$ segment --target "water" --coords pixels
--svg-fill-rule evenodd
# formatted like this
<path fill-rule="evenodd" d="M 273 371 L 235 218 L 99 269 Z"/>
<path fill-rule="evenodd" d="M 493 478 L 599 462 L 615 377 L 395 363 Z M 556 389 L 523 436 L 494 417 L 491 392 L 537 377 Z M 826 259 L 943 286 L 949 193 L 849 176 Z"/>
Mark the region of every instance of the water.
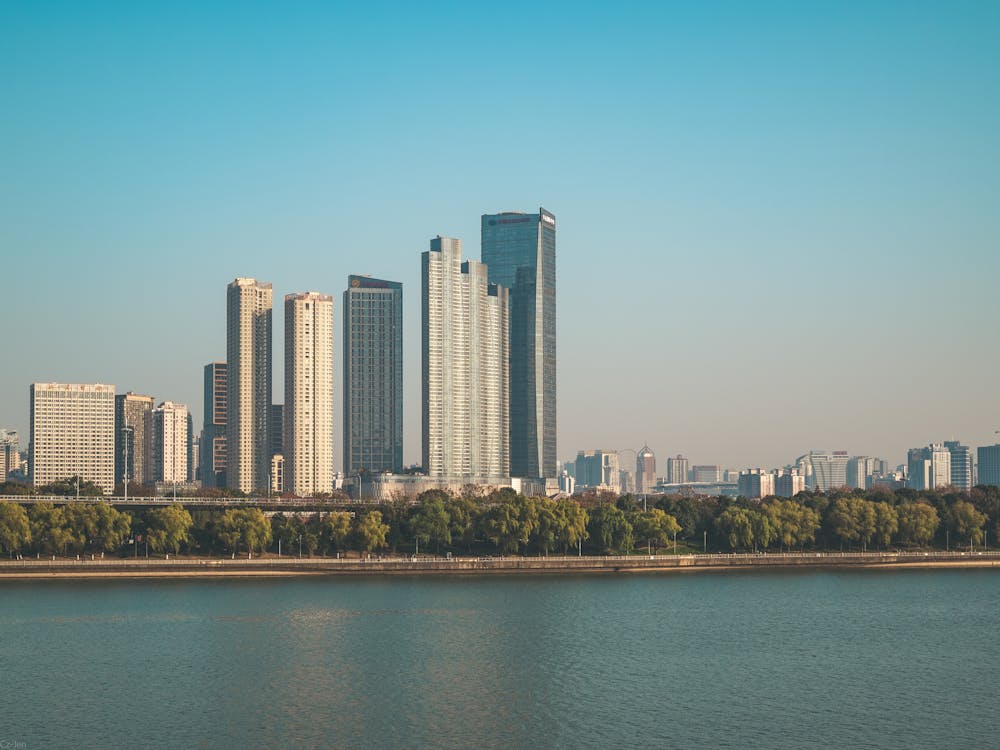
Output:
<path fill-rule="evenodd" d="M 0 719 L 0 748 L 412 748 L 639 747 L 884 748 L 997 747 L 1000 743 L 997 672 L 1000 661 L 1000 571 L 754 573 L 587 577 L 361 578 L 0 583 L 0 660 L 5 694 Z"/>

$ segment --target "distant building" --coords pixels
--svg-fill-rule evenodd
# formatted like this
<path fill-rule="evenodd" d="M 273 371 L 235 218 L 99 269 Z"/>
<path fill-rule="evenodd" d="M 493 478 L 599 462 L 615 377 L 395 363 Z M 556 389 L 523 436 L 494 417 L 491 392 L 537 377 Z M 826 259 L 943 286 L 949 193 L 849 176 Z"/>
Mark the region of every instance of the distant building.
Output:
<path fill-rule="evenodd" d="M 847 469 L 848 455 L 846 451 L 835 451 L 831 452 L 819 451 L 811 451 L 808 456 L 813 476 L 815 489 L 821 492 L 825 492 L 842 487 L 847 486 Z"/>
<path fill-rule="evenodd" d="M 604 489 L 615 492 L 620 492 L 620 471 L 618 454 L 614 451 L 597 450 L 579 451 L 575 462 L 577 489 L 589 488 L 594 489 Z"/>
<path fill-rule="evenodd" d="M 269 428 L 270 432 L 269 443 L 269 449 L 272 455 L 283 453 L 284 449 L 285 419 L 285 406 L 282 404 L 272 404 L 270 411 L 270 419 Z M 288 323 L 286 318 L 286 332 Z"/>
<path fill-rule="evenodd" d="M 30 387 L 30 481 L 35 487 L 78 476 L 84 481 L 95 483 L 108 495 L 114 488 L 115 418 L 115 389 L 114 385 L 94 384 L 33 383 Z"/>
<path fill-rule="evenodd" d="M 929 490 L 947 486 L 952 483 L 951 464 L 951 452 L 941 444 L 932 444 L 923 448 L 916 448 L 908 450 L 907 467 L 907 486 L 912 489 L 921 490 Z"/>
<path fill-rule="evenodd" d="M 666 481 L 670 484 L 681 484 L 689 481 L 688 472 L 688 459 L 679 453 L 676 457 L 668 458 L 666 462 Z"/>
<path fill-rule="evenodd" d="M 152 472 L 154 481 L 169 483 L 184 483 L 188 482 L 189 416 L 187 405 L 166 401 L 152 410 Z"/>
<path fill-rule="evenodd" d="M 487 268 L 490 282 L 509 290 L 509 387 L 510 473 L 515 477 L 554 479 L 557 475 L 556 406 L 556 219 L 552 213 L 541 207 L 537 214 L 511 212 L 481 216 L 481 258 Z"/>
<path fill-rule="evenodd" d="M 950 455 L 950 484 L 958 489 L 967 490 L 971 489 L 973 485 L 973 462 L 971 449 L 957 441 L 945 441 L 943 445 Z"/>
<path fill-rule="evenodd" d="M 487 266 L 476 261 L 462 261 L 461 241 L 439 236 L 431 241 L 429 251 L 422 253 L 422 321 L 423 463 L 428 476 L 438 478 L 462 478 L 466 482 L 487 484 L 501 482 L 510 477 L 510 438 L 509 305 L 507 288 L 489 282 Z"/>
<path fill-rule="evenodd" d="M 149 484 L 155 479 L 152 462 L 152 413 L 155 403 L 154 397 L 129 392 L 115 397 L 115 480 L 116 484 L 123 482 L 127 476 L 128 481 L 140 484 Z"/>
<path fill-rule="evenodd" d="M 655 455 L 647 445 L 644 445 L 637 454 L 636 465 L 636 492 L 640 494 L 646 494 L 651 493 L 656 482 L 656 462 Z"/>
<path fill-rule="evenodd" d="M 1000 486 L 1000 444 L 996 444 L 991 446 L 982 446 L 977 448 L 978 484 L 985 485 Z"/>
<path fill-rule="evenodd" d="M 801 475 L 798 469 L 792 469 L 780 472 L 774 479 L 774 493 L 776 497 L 791 498 L 806 490 L 805 477 Z"/>
<path fill-rule="evenodd" d="M 775 495 L 775 475 L 768 470 L 758 468 L 743 470 L 739 476 L 738 490 L 740 496 L 749 499 L 756 499 L 770 497 Z"/>
<path fill-rule="evenodd" d="M 18 433 L 12 430 L 0 429 L 0 469 L 3 473 L 0 477 L 0 482 L 5 481 L 10 475 L 19 471 L 21 464 Z"/>
<path fill-rule="evenodd" d="M 348 287 L 343 296 L 343 383 L 343 462 L 345 472 L 351 476 L 360 471 L 403 473 L 403 291 L 401 283 L 352 274 L 348 279 Z"/>
<path fill-rule="evenodd" d="M 284 457 L 281 453 L 277 453 L 271 456 L 271 466 L 269 474 L 269 489 L 272 494 L 281 494 L 287 490 L 284 475 L 285 462 Z"/>
<path fill-rule="evenodd" d="M 569 475 L 567 471 L 564 470 L 560 475 L 559 480 L 559 488 L 560 492 L 566 495 L 574 495 L 576 487 L 576 482 L 573 476 Z"/>
<path fill-rule="evenodd" d="M 273 455 L 282 454 L 284 458 L 284 480 L 281 487 L 297 496 L 311 496 L 317 493 L 328 493 L 333 491 L 333 419 L 334 413 L 333 358 L 333 297 L 315 292 L 285 295 L 285 392 L 283 450 L 272 444 Z"/>
<path fill-rule="evenodd" d="M 724 478 L 722 467 L 717 465 L 695 465 L 690 468 L 692 482 L 699 483 L 715 483 L 722 482 Z"/>
<path fill-rule="evenodd" d="M 227 451 L 226 443 L 227 399 L 227 366 L 225 362 L 213 362 L 204 366 L 203 431 L 201 441 L 201 479 L 203 487 L 220 488 L 227 486 L 226 477 Z"/>
<path fill-rule="evenodd" d="M 271 446 L 270 422 L 272 399 L 272 317 L 273 291 L 271 283 L 260 283 L 251 278 L 237 278 L 227 286 L 227 454 L 226 477 L 229 488 L 249 493 L 266 488 L 270 468 Z"/>

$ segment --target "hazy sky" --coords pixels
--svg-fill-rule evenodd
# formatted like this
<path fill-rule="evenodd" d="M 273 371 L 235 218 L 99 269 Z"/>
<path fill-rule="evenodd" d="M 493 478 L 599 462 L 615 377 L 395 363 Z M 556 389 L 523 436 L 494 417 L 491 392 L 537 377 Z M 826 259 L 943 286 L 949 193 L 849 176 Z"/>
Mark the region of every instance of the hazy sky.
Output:
<path fill-rule="evenodd" d="M 99 382 L 189 404 L 200 427 L 203 364 L 225 357 L 225 286 L 238 275 L 274 282 L 276 302 L 289 292 L 313 290 L 337 295 L 337 404 L 340 397 L 340 299 L 348 273 L 368 273 L 405 284 L 406 462 L 420 457 L 420 254 L 437 233 L 462 239 L 466 257 L 478 258 L 481 213 L 545 207 L 557 215 L 559 457 L 569 459 L 580 449 L 652 447 L 659 459 L 682 451 L 694 463 L 778 466 L 815 447 L 903 460 L 905 448 L 954 437 L 975 446 L 995 442 L 1000 424 L 1000 4 L 994 2 L 388 3 L 64 3 L 13 0 L 0 5 L 0 263 L 5 329 L 0 380 L 0 425 L 28 432 L 28 386 L 32 381 Z M 275 402 L 283 401 L 283 306 L 275 304 Z M 336 408 L 336 457 L 340 467 L 340 408 Z"/>

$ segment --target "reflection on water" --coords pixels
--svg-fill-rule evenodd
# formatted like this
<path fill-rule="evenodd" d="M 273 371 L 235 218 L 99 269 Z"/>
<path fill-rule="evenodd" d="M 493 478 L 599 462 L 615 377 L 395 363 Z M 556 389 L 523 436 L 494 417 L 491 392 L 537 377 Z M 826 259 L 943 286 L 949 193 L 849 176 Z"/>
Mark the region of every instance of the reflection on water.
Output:
<path fill-rule="evenodd" d="M 785 747 L 871 746 L 876 747 L 990 746 L 1000 726 L 991 679 L 1000 654 L 995 635 L 1000 609 L 1000 575 L 993 571 L 617 577 L 461 578 L 48 582 L 0 584 L 0 625 L 8 690 L 4 712 L 6 739 L 32 747 L 597 747 L 642 746 Z"/>

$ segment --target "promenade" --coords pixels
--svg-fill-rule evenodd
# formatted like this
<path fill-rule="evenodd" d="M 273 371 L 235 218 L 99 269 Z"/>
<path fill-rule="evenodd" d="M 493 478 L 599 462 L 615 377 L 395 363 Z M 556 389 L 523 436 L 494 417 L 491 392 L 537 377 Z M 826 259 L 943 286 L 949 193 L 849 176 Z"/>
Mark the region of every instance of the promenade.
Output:
<path fill-rule="evenodd" d="M 342 558 L 255 557 L 219 558 L 90 558 L 72 559 L 30 558 L 0 561 L 0 578 L 56 578 L 335 575 L 562 574 L 652 573 L 841 568 L 863 569 L 978 568 L 1000 568 L 1000 551 L 953 552 L 790 553 L 596 556 L 492 557 L 377 556 Z"/>

